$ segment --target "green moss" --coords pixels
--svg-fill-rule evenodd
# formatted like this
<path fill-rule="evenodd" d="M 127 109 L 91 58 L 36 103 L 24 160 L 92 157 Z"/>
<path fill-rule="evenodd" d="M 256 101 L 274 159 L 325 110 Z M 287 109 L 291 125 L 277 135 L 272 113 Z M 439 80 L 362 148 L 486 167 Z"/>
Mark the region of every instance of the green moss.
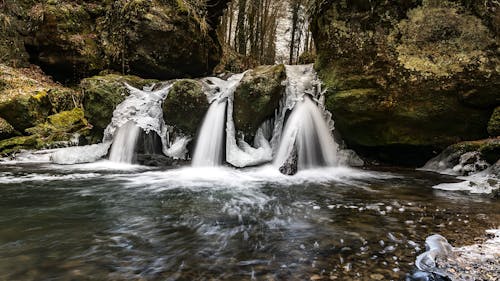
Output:
<path fill-rule="evenodd" d="M 26 130 L 29 133 L 37 137 L 41 143 L 49 144 L 54 142 L 67 141 L 71 140 L 75 133 L 85 136 L 89 134 L 90 127 L 87 121 L 84 117 L 84 111 L 80 108 L 76 108 L 72 110 L 61 112 L 48 117 L 48 121 Z"/>
<path fill-rule="evenodd" d="M 467 152 L 477 151 L 481 153 L 482 158 L 484 158 L 488 163 L 493 164 L 497 162 L 500 158 L 500 138 L 489 138 L 491 139 L 486 139 L 474 141 L 461 142 L 456 144 L 452 145 L 446 149 L 448 154 L 454 153 L 463 154 Z"/>
<path fill-rule="evenodd" d="M 199 127 L 202 123 L 204 117 L 208 109 L 209 105 L 205 94 L 200 83 L 194 80 L 184 79 L 176 82 L 170 91 L 168 96 L 163 105 L 163 112 L 166 123 L 175 127 L 178 132 L 186 135 L 195 136 Z"/>
<path fill-rule="evenodd" d="M 242 132 L 251 139 L 260 125 L 267 119 L 274 117 L 275 111 L 278 107 L 284 90 L 282 83 L 286 78 L 286 73 L 284 65 L 279 65 L 275 66 L 261 66 L 247 72 L 235 92 L 234 99 L 234 118 L 236 129 Z"/>
<path fill-rule="evenodd" d="M 111 121 L 113 114 L 113 112 L 117 105 L 124 101 L 129 94 L 124 83 L 127 83 L 135 87 L 140 88 L 144 86 L 153 84 L 158 81 L 144 79 L 134 76 L 123 76 L 112 74 L 102 76 L 96 76 L 82 80 L 80 87 L 84 93 L 83 102 L 83 106 L 85 110 L 85 116 L 89 122 L 93 126 L 91 136 L 91 142 L 98 142 L 102 139 L 104 130 Z"/>
<path fill-rule="evenodd" d="M 7 155 L 18 151 L 22 149 L 33 149 L 37 147 L 39 143 L 36 136 L 22 136 L 20 137 L 16 137 L 0 141 L 0 155 Z"/>
<path fill-rule="evenodd" d="M 497 107 L 494 111 L 488 123 L 488 127 L 487 127 L 489 135 L 492 136 L 500 136 L 500 107 Z"/>
<path fill-rule="evenodd" d="M 15 130 L 13 126 L 10 124 L 4 119 L 0 117 L 0 140 L 6 139 L 12 137 L 17 134 L 18 134 Z"/>

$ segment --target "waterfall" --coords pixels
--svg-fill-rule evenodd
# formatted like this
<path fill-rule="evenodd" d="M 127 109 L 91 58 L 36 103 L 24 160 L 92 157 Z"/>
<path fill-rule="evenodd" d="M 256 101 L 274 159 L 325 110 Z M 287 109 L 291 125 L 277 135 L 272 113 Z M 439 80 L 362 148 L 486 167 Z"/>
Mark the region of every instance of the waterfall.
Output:
<path fill-rule="evenodd" d="M 116 162 L 132 164 L 133 161 L 137 143 L 142 129 L 133 123 L 135 122 L 129 121 L 119 128 L 116 133 L 113 139 L 113 144 L 112 144 L 110 153 L 109 160 Z"/>
<path fill-rule="evenodd" d="M 224 131 L 225 117 L 227 101 L 225 100 L 221 101 L 215 100 L 210 106 L 202 125 L 195 149 L 192 161 L 192 165 L 197 167 L 204 166 L 218 166 L 222 164 L 223 160 L 223 153 L 225 152 L 224 143 Z"/>
<path fill-rule="evenodd" d="M 298 169 L 305 169 L 323 166 L 331 166 L 338 163 L 336 153 L 339 148 L 335 141 L 319 107 L 306 95 L 301 98 L 297 103 L 287 121 L 282 135 L 282 139 L 278 150 L 275 156 L 274 165 L 280 168 L 296 150 L 297 156 L 297 165 Z"/>

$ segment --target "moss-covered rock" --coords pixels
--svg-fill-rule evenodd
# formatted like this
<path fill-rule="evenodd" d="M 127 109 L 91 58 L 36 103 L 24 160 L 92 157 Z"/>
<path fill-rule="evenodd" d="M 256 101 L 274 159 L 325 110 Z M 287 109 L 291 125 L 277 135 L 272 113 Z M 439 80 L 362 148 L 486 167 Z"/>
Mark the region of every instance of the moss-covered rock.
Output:
<path fill-rule="evenodd" d="M 140 89 L 158 81 L 144 79 L 134 76 L 124 76 L 112 74 L 101 76 L 96 76 L 82 80 L 80 87 L 83 92 L 83 106 L 85 110 L 85 116 L 89 122 L 93 127 L 90 136 L 89 142 L 95 143 L 102 140 L 104 130 L 111 121 L 115 109 L 117 105 L 124 101 L 129 92 L 126 88 L 125 83 Z"/>
<path fill-rule="evenodd" d="M 495 25 L 495 9 L 482 7 L 476 2 L 460 1 L 409 0 L 396 3 L 385 1 L 323 1 L 314 14 L 311 28 L 316 42 L 317 50 L 316 68 L 329 90 L 327 94 L 327 108 L 334 114 L 336 127 L 348 145 L 379 159 L 395 162 L 406 159 L 411 164 L 418 165 L 435 151 L 462 140 L 480 139 L 488 136 L 486 127 L 493 108 L 498 105 L 500 80 L 498 37 L 498 29 Z"/>
<path fill-rule="evenodd" d="M 113 69 L 122 73 L 138 75 L 142 77 L 167 79 L 194 76 L 202 76 L 210 73 L 221 58 L 221 49 L 216 32 L 218 21 L 227 1 L 209 0 L 206 5 L 197 5 L 185 0 L 173 1 L 155 0 L 151 1 L 137 0 L 99 1 L 95 0 L 85 1 L 59 0 L 43 1 L 21 0 L 5 0 L 0 3 L 0 61 L 15 66 L 28 66 L 28 61 L 41 66 L 43 70 L 59 82 L 76 84 L 80 79 L 94 75 L 105 69 Z"/>
<path fill-rule="evenodd" d="M 4 155 L 16 152 L 22 149 L 33 149 L 50 148 L 69 145 L 77 137 L 83 137 L 89 134 L 91 126 L 84 117 L 83 109 L 79 108 L 75 108 L 71 110 L 62 112 L 49 116 L 46 121 L 26 130 L 29 135 L 16 137 L 0 141 L 0 154 Z"/>
<path fill-rule="evenodd" d="M 259 126 L 267 119 L 274 117 L 275 111 L 278 107 L 284 92 L 284 87 L 282 83 L 286 78 L 286 71 L 284 65 L 277 65 L 275 66 L 261 66 L 251 70 L 245 74 L 240 84 L 236 90 L 234 96 L 234 117 L 235 125 L 237 130 L 243 132 L 246 136 L 251 138 L 255 133 Z"/>
<path fill-rule="evenodd" d="M 488 127 L 487 127 L 489 135 L 492 136 L 500 136 L 500 107 L 497 107 L 494 111 L 488 123 Z"/>
<path fill-rule="evenodd" d="M 476 151 L 480 153 L 482 159 L 486 160 L 489 164 L 493 164 L 500 159 L 500 138 L 491 138 L 487 139 L 473 141 L 462 142 L 449 146 L 442 154 L 450 154 L 463 155 L 464 153 Z"/>
<path fill-rule="evenodd" d="M 209 106 L 206 95 L 203 91 L 201 83 L 195 80 L 183 79 L 185 80 L 176 81 L 163 104 L 163 110 L 164 118 L 167 124 L 172 126 L 182 134 L 188 135 L 194 137 L 196 134 L 198 129 L 201 124 Z"/>
<path fill-rule="evenodd" d="M 15 130 L 13 126 L 10 124 L 4 119 L 0 117 L 0 140 L 10 138 L 18 134 Z"/>
<path fill-rule="evenodd" d="M 24 130 L 28 128 L 44 122 L 49 115 L 74 108 L 80 106 L 81 102 L 81 94 L 71 89 L 63 87 L 53 82 L 47 77 L 42 74 L 39 69 L 35 68 L 25 69 L 15 69 L 0 64 L 0 116 L 13 126 L 15 130 L 24 133 Z"/>

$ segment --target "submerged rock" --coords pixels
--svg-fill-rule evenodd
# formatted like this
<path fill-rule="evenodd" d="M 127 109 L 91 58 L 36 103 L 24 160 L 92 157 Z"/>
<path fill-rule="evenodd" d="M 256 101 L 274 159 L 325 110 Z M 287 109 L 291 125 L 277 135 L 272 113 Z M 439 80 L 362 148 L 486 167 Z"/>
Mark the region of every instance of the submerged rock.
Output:
<path fill-rule="evenodd" d="M 261 66 L 251 70 L 246 73 L 234 94 L 234 120 L 236 129 L 244 133 L 250 141 L 259 127 L 263 122 L 270 118 L 274 118 L 275 112 L 279 107 L 280 100 L 282 99 L 285 88 L 283 82 L 286 78 L 286 71 L 284 65 L 278 65 L 274 66 Z"/>
<path fill-rule="evenodd" d="M 329 90 L 326 99 L 327 108 L 333 113 L 336 127 L 347 144 L 366 156 L 387 162 L 420 165 L 436 152 L 455 142 L 484 138 L 488 136 L 486 129 L 493 108 L 498 105 L 500 98 L 500 79 L 498 39 L 495 10 L 469 1 L 414 1 L 401 3 L 364 1 L 324 1 L 314 14 L 311 29 L 317 45 L 317 59 L 316 68 Z"/>

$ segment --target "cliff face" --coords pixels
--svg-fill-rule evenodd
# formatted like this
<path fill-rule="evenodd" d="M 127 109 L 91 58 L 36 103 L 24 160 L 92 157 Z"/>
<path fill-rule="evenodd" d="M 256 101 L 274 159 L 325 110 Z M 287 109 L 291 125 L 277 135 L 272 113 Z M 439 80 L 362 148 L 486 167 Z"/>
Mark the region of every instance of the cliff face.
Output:
<path fill-rule="evenodd" d="M 339 1 L 329 0 L 316 8 L 311 27 L 318 51 L 316 67 L 329 90 L 327 100 L 328 108 L 334 115 L 337 128 L 348 145 L 369 156 L 392 162 L 419 164 L 435 151 L 462 140 L 480 139 L 488 136 L 487 125 L 494 108 L 500 104 L 500 52 L 499 43 L 500 5 L 494 1 L 436 1 L 432 0 L 368 1 Z"/>
<path fill-rule="evenodd" d="M 3 9 L 0 13 L 0 23 L 7 27 L 1 31 L 0 46 L 4 47 L 0 52 L 0 61 L 14 66 L 26 66 L 29 62 L 40 65 L 45 72 L 62 82 L 77 82 L 81 79 L 95 74 L 104 69 L 111 69 L 136 75 L 146 78 L 165 79 L 205 75 L 210 73 L 221 57 L 221 47 L 213 31 L 218 17 L 214 9 L 222 9 L 225 4 L 209 5 L 212 15 L 207 21 L 205 16 L 207 7 L 195 7 L 182 0 L 87 1 L 52 0 L 43 2 L 27 0 L 18 1 L 6 0 L 1 3 Z"/>

